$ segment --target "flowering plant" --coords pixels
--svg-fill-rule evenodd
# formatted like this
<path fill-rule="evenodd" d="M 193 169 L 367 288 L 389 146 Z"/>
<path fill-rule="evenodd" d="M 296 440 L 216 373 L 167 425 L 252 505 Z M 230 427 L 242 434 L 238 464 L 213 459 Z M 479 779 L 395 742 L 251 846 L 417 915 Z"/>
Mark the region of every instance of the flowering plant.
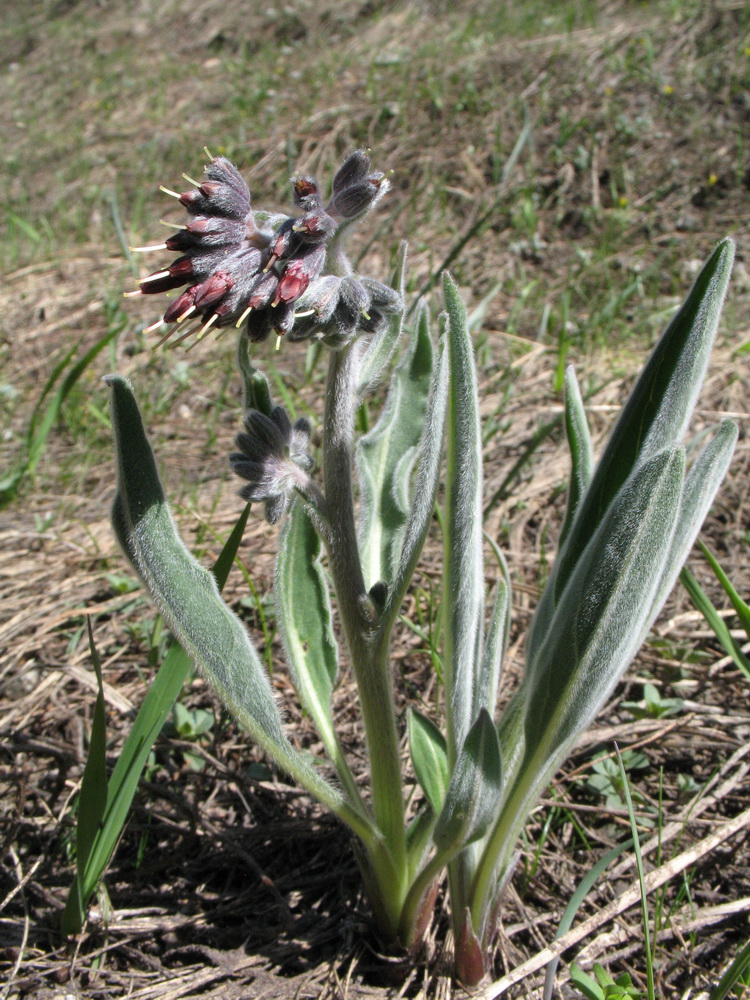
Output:
<path fill-rule="evenodd" d="M 227 159 L 211 160 L 204 180 L 179 197 L 192 219 L 160 248 L 183 253 L 174 263 L 142 280 L 137 295 L 187 286 L 163 314 L 171 334 L 189 319 L 200 319 L 199 338 L 211 327 L 237 326 L 246 415 L 231 461 L 246 500 L 264 504 L 267 520 L 282 523 L 275 583 L 278 619 L 295 691 L 319 732 L 326 757 L 312 763 L 287 739 L 267 672 L 246 630 L 222 600 L 212 574 L 197 563 L 176 534 L 131 388 L 122 377 L 110 376 L 119 483 L 112 517 L 118 538 L 175 635 L 242 726 L 279 766 L 350 828 L 377 926 L 384 938 L 416 951 L 447 871 L 458 977 L 471 985 L 486 973 L 501 899 L 523 823 L 582 729 L 590 723 L 637 651 L 679 571 L 730 462 L 737 429 L 727 420 L 687 468 L 682 438 L 705 373 L 734 254 L 730 240 L 719 244 L 651 355 L 596 466 L 581 397 L 572 368 L 565 377 L 565 424 L 572 466 L 559 552 L 527 637 L 524 680 L 498 720 L 495 705 L 510 621 L 510 580 L 503 556 L 482 529 L 482 450 L 477 383 L 466 312 L 451 276 L 443 276 L 444 314 L 434 343 L 426 306 L 418 302 L 411 326 L 404 325 L 403 248 L 392 287 L 354 273 L 344 250 L 344 234 L 382 197 L 389 183 L 359 150 L 340 167 L 326 207 L 314 178 L 296 175 L 292 180 L 299 218 L 253 212 L 245 182 Z M 432 719 L 412 708 L 404 721 L 396 717 L 390 656 L 392 634 L 435 512 L 442 482 L 444 696 Z M 317 338 L 330 348 L 323 420 L 322 474 L 316 477 L 307 421 L 292 421 L 271 399 L 267 381 L 249 360 L 247 344 L 274 333 L 290 341 Z M 334 594 L 348 660 L 359 691 L 370 783 L 363 794 L 338 739 L 331 704 L 342 654 L 333 627 L 330 594 Z M 354 431 L 357 407 L 392 368 L 386 399 L 375 426 L 358 438 Z M 405 723 L 415 778 L 423 794 L 415 811 L 410 809 L 398 741 Z M 500 570 L 490 608 L 485 591 L 484 544 Z"/>

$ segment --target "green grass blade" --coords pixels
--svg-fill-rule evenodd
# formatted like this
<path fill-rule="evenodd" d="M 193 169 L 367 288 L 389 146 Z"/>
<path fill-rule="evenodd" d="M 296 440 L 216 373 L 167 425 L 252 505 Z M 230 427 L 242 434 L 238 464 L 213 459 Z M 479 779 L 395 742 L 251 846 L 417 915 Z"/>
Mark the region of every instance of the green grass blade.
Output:
<path fill-rule="evenodd" d="M 26 437 L 25 445 L 26 453 L 14 472 L 0 482 L 0 508 L 10 502 L 15 496 L 22 479 L 34 471 L 40 459 L 50 432 L 59 416 L 62 405 L 77 381 L 96 356 L 122 331 L 122 324 L 112 328 L 101 338 L 76 362 L 69 369 L 62 379 L 57 390 L 44 410 L 42 410 L 43 404 L 52 391 L 78 349 L 78 344 L 64 355 L 62 359 L 55 367 L 42 392 L 32 415 Z"/>
<path fill-rule="evenodd" d="M 712 569 L 715 575 L 731 602 L 743 628 L 750 639 L 750 606 L 743 600 L 734 587 L 716 558 L 702 541 L 698 538 L 698 544 Z"/>
<path fill-rule="evenodd" d="M 653 955 L 650 940 L 650 931 L 647 893 L 645 883 L 645 875 L 635 815 L 630 790 L 630 785 L 619 748 L 615 743 L 615 747 L 622 785 L 625 795 L 630 824 L 637 871 L 641 892 L 641 907 L 647 979 L 647 990 L 648 1000 L 655 1000 L 655 992 L 653 962 Z"/>
<path fill-rule="evenodd" d="M 740 950 L 731 964 L 722 976 L 719 982 L 709 995 L 709 1000 L 725 1000 L 731 990 L 750 969 L 750 940 L 748 940 Z"/>
<path fill-rule="evenodd" d="M 97 682 L 98 692 L 93 711 L 89 748 L 78 800 L 76 824 L 76 875 L 61 920 L 61 931 L 63 935 L 79 933 L 85 919 L 85 909 L 89 896 L 85 889 L 87 872 L 92 851 L 100 830 L 108 799 L 106 760 L 106 722 L 101 664 L 94 642 L 90 619 L 87 619 L 89 646 Z"/>
<path fill-rule="evenodd" d="M 600 876 L 616 858 L 633 846 L 633 839 L 628 840 L 616 846 L 602 856 L 586 874 L 581 880 L 568 903 L 555 933 L 555 939 L 559 939 L 569 930 L 578 910 Z M 551 960 L 546 968 L 543 1000 L 552 1000 L 552 995 L 554 984 L 554 977 L 560 960 L 559 956 Z"/>
<path fill-rule="evenodd" d="M 732 636 L 724 620 L 720 615 L 708 596 L 690 570 L 686 566 L 680 573 L 680 580 L 687 591 L 694 606 L 703 616 L 726 652 L 741 671 L 750 681 L 750 662 Z"/>

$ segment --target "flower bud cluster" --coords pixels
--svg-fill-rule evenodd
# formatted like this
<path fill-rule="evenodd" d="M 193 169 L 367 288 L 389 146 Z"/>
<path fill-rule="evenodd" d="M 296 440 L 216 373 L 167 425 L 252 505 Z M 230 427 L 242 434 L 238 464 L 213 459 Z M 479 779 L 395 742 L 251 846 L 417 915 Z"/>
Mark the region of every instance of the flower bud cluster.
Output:
<path fill-rule="evenodd" d="M 249 189 L 236 167 L 224 157 L 213 158 L 206 167 L 203 181 L 184 193 L 171 192 L 186 209 L 191 219 L 160 246 L 140 249 L 168 249 L 181 254 L 171 265 L 144 278 L 135 294 L 163 293 L 188 285 L 170 304 L 158 324 L 180 324 L 191 318 L 200 320 L 199 340 L 211 327 L 237 326 L 254 342 L 264 340 L 272 333 L 294 340 L 319 339 L 338 347 L 361 332 L 378 332 L 386 314 L 401 311 L 401 298 L 384 284 L 350 274 L 351 268 L 336 240 L 347 224 L 367 213 L 389 188 L 386 175 L 371 170 L 370 157 L 360 149 L 347 158 L 334 177 L 331 200 L 325 205 L 315 178 L 297 174 L 292 177 L 294 201 L 302 216 L 270 215 L 252 210 Z M 329 274 L 329 262 L 334 244 L 338 275 Z"/>
<path fill-rule="evenodd" d="M 308 473 L 314 465 L 309 449 L 310 424 L 302 417 L 292 425 L 283 407 L 276 405 L 269 416 L 252 409 L 247 411 L 244 421 L 244 431 L 237 435 L 236 444 L 240 451 L 230 454 L 230 462 L 235 473 L 249 483 L 238 492 L 248 502 L 264 502 L 266 521 L 276 524 L 286 512 L 295 489 L 305 490 L 310 484 Z"/>

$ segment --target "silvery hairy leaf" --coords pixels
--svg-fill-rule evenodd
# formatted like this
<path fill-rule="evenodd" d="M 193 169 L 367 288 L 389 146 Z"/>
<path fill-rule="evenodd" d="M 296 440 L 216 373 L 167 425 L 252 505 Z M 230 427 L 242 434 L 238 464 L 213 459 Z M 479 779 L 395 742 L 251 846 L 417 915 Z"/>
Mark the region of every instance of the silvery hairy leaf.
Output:
<path fill-rule="evenodd" d="M 543 743 L 547 757 L 556 752 L 590 722 L 637 651 L 649 619 L 665 561 L 671 549 L 681 500 L 684 465 L 684 449 L 671 449 L 654 456 L 637 467 L 610 504 L 603 520 L 582 554 L 559 600 L 545 640 L 528 665 L 526 681 L 526 729 L 527 753 L 534 754 Z"/>
<path fill-rule="evenodd" d="M 410 751 L 415 773 L 429 803 L 436 814 L 440 813 L 444 802 L 449 776 L 446 742 L 436 725 L 428 718 L 418 711 L 411 709 L 408 716 L 407 727 Z"/>
<path fill-rule="evenodd" d="M 477 713 L 484 610 L 484 585 L 482 515 L 482 449 L 477 386 L 472 343 L 468 329 L 466 310 L 453 280 L 446 273 L 442 281 L 448 317 L 449 386 L 447 420 L 447 462 L 445 500 L 444 612 L 444 657 L 446 669 L 446 716 L 449 760 L 453 764 Z"/>
<path fill-rule="evenodd" d="M 496 813 L 502 786 L 502 771 L 499 742 L 493 722 L 486 709 L 482 708 L 476 720 L 470 729 L 455 762 L 442 809 L 433 832 L 433 840 L 440 851 L 458 851 L 484 835 Z"/>
<path fill-rule="evenodd" d="M 362 506 L 358 535 L 363 571 L 368 588 L 379 581 L 391 584 L 400 559 L 402 542 L 411 506 L 413 468 L 416 461 L 428 403 L 433 363 L 433 350 L 428 327 L 423 315 L 409 349 L 405 352 L 394 373 L 380 418 L 370 432 L 360 439 L 356 454 L 360 483 Z"/>
<path fill-rule="evenodd" d="M 579 386 L 572 366 L 568 366 L 565 376 L 565 406 L 564 417 L 566 436 L 571 459 L 571 472 L 566 503 L 566 512 L 559 543 L 562 545 L 592 478 L 594 464 L 592 443 Z"/>
<path fill-rule="evenodd" d="M 409 511 L 399 542 L 399 557 L 388 596 L 386 621 L 391 620 L 398 612 L 420 555 L 434 511 L 441 475 L 441 462 L 448 395 L 448 366 L 445 328 L 438 344 L 421 436 L 417 449 L 416 469 L 414 473 Z M 418 319 L 426 324 L 426 311 Z"/>
<path fill-rule="evenodd" d="M 357 377 L 355 392 L 360 399 L 365 397 L 381 380 L 398 347 L 403 329 L 404 312 L 402 311 L 389 316 L 386 326 L 380 333 L 372 338 L 362 358 Z M 406 241 L 401 243 L 395 269 L 390 285 L 399 293 L 403 303 L 405 294 L 405 280 L 407 249 Z"/>
<path fill-rule="evenodd" d="M 498 685 L 508 641 L 511 619 L 511 596 L 510 577 L 506 561 L 501 551 L 494 541 L 488 538 L 488 542 L 498 563 L 500 576 L 497 582 L 494 602 L 486 632 L 478 683 L 478 704 L 487 708 L 491 715 L 495 709 Z"/>
<path fill-rule="evenodd" d="M 275 762 L 356 831 L 366 842 L 373 843 L 374 833 L 370 825 L 343 800 L 342 794 L 317 773 L 286 739 L 269 679 L 242 623 L 221 599 L 213 575 L 199 564 L 180 540 L 166 502 L 152 453 L 130 385 L 121 376 L 109 376 L 117 462 L 117 493 L 114 506 L 114 524 L 119 537 L 124 537 L 125 549 L 164 618 L 182 646 L 210 682 L 233 715 Z"/>
<path fill-rule="evenodd" d="M 282 638 L 294 684 L 303 706 L 311 716 L 330 755 L 336 744 L 330 702 L 338 671 L 338 651 L 331 618 L 331 607 L 325 575 L 319 560 L 321 548 L 319 537 L 302 503 L 296 501 L 282 528 L 276 567 L 276 581 L 275 592 Z"/>

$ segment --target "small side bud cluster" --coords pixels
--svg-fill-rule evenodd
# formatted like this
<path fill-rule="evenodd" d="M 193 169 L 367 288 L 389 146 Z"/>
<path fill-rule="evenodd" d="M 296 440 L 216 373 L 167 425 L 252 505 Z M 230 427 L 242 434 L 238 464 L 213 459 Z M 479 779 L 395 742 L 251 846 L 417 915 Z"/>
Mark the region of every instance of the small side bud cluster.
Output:
<path fill-rule="evenodd" d="M 234 326 L 245 331 L 251 342 L 263 341 L 272 333 L 294 340 L 320 339 L 332 346 L 340 346 L 360 333 L 378 333 L 385 315 L 402 309 L 400 297 L 385 285 L 346 273 L 352 270 L 340 247 L 336 246 L 337 275 L 330 274 L 329 259 L 338 234 L 353 221 L 367 213 L 387 191 L 389 184 L 384 174 L 372 171 L 368 153 L 360 149 L 348 157 L 334 177 L 330 202 L 326 206 L 315 178 L 297 173 L 292 177 L 293 199 L 302 216 L 294 217 L 252 211 L 249 189 L 237 168 L 224 157 L 212 158 L 201 182 L 182 194 L 164 189 L 178 199 L 191 218 L 161 245 L 136 250 L 168 249 L 181 254 L 172 264 L 145 277 L 134 294 L 157 294 L 188 286 L 170 304 L 161 319 L 149 331 L 163 324 L 178 326 L 188 320 L 199 320 L 198 340 L 211 328 Z"/>
<path fill-rule="evenodd" d="M 249 483 L 238 492 L 248 502 L 264 502 L 266 520 L 273 525 L 285 514 L 296 488 L 305 489 L 310 485 L 309 473 L 314 463 L 309 451 L 310 427 L 308 421 L 302 418 L 292 425 L 286 412 L 281 406 L 275 406 L 269 417 L 253 409 L 246 412 L 244 423 L 245 430 L 237 435 L 236 444 L 239 451 L 230 454 L 230 462 L 235 473 Z"/>

